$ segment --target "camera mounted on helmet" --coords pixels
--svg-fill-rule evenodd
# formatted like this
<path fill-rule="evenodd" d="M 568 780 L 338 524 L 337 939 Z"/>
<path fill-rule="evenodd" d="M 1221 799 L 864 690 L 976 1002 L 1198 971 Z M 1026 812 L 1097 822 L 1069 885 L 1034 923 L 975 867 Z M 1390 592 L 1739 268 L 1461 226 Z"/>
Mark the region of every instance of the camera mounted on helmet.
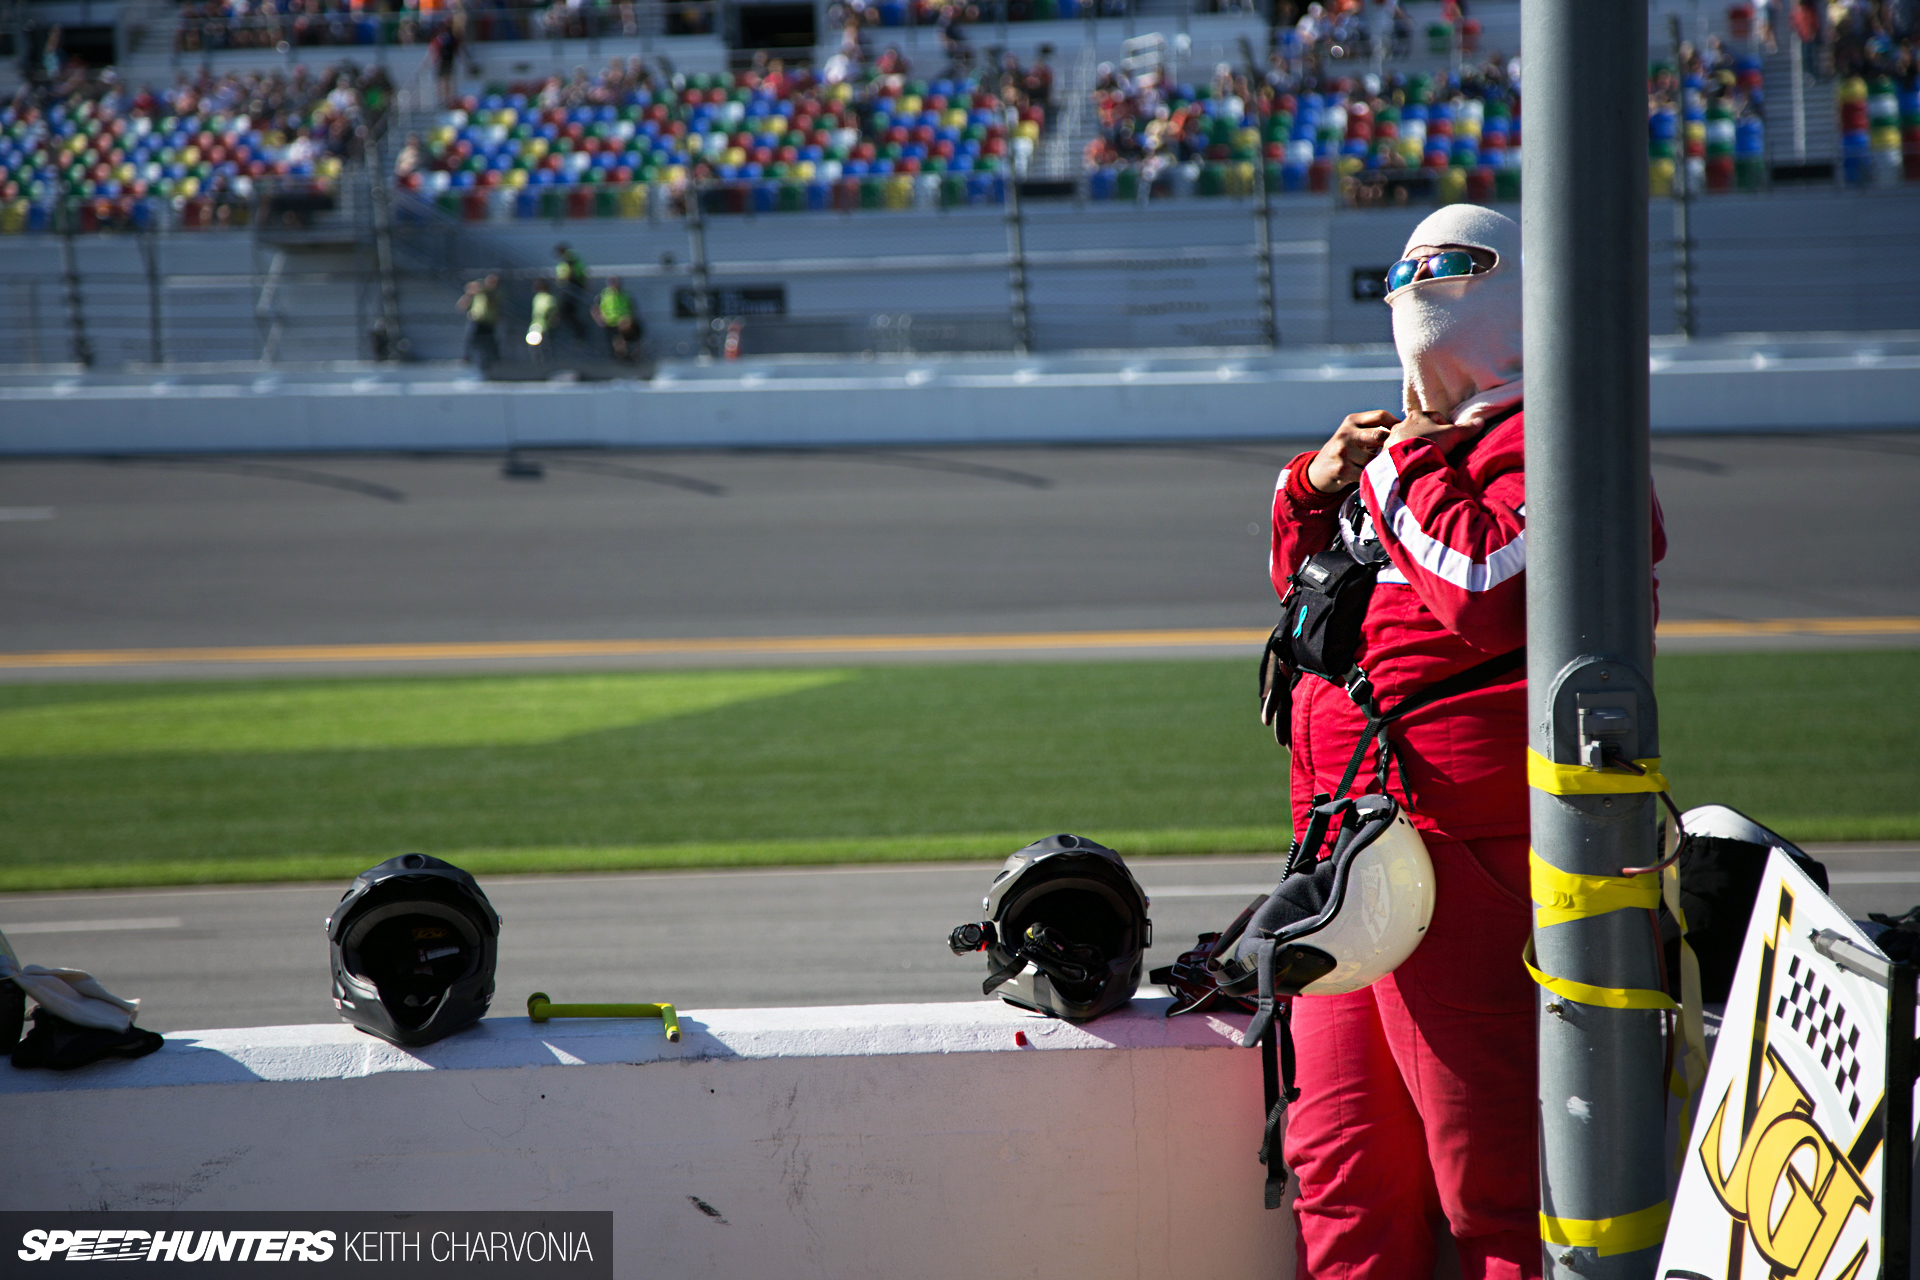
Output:
<path fill-rule="evenodd" d="M 1090 1020 L 1130 1000 L 1138 987 L 1151 934 L 1147 897 L 1116 851 L 1084 838 L 1064 833 L 1037 841 L 1011 855 L 994 879 L 982 906 L 990 919 L 957 927 L 949 936 L 949 947 L 958 955 L 986 951 L 989 973 L 982 990 L 1017 1006 L 1074 1021 Z"/>

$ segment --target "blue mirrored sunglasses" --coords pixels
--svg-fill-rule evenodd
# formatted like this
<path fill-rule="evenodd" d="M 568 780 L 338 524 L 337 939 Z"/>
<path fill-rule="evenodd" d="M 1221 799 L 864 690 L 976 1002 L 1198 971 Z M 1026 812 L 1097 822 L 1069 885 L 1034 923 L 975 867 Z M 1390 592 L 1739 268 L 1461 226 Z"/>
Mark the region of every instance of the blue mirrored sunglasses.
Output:
<path fill-rule="evenodd" d="M 1386 276 L 1387 291 L 1392 292 L 1413 282 L 1422 266 L 1426 266 L 1429 278 L 1443 278 L 1470 275 L 1475 271 L 1475 265 L 1471 254 L 1464 250 L 1448 250 L 1425 257 L 1403 259 L 1393 264 Z"/>

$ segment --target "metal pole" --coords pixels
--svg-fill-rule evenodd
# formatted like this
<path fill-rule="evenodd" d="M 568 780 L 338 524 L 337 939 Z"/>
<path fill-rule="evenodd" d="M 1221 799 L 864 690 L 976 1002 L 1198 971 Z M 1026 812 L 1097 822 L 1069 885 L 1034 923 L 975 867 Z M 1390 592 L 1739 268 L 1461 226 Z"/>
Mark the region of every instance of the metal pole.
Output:
<path fill-rule="evenodd" d="M 698 180 L 688 184 L 688 201 L 686 222 L 690 251 L 690 266 L 694 295 L 694 311 L 698 335 L 700 357 L 714 356 L 710 285 L 704 223 L 704 188 Z"/>
<path fill-rule="evenodd" d="M 1272 249 L 1271 209 L 1266 179 L 1266 161 L 1263 153 L 1255 158 L 1257 206 L 1255 220 L 1256 252 L 1256 284 L 1261 310 L 1264 341 L 1269 348 L 1279 349 L 1280 343 L 1274 288 Z"/>
<path fill-rule="evenodd" d="M 1611 742 L 1630 760 L 1659 756 L 1657 713 L 1651 681 L 1652 638 L 1645 129 L 1646 7 L 1570 0 L 1526 0 L 1521 11 L 1530 95 L 1524 220 L 1528 478 L 1527 591 L 1529 737 L 1531 749 L 1549 761 L 1574 766 L 1602 758 L 1594 748 Z M 1576 1242 L 1545 1244 L 1545 1275 L 1557 1280 L 1652 1277 L 1666 1206 L 1662 1013 L 1575 1002 L 1543 987 L 1538 1027 L 1542 1235 Z M 1531 793 L 1531 835 L 1537 856 L 1566 873 L 1610 877 L 1657 860 L 1656 797 L 1650 794 L 1560 795 L 1537 789 Z M 1549 976 L 1611 989 L 1659 990 L 1658 941 L 1648 911 L 1619 910 L 1534 930 L 1538 967 Z M 1617 265 L 1596 279 L 1591 256 L 1603 244 Z"/>
<path fill-rule="evenodd" d="M 76 213 L 72 200 L 63 201 L 61 241 L 66 297 L 71 335 L 71 344 L 74 361 L 84 368 L 90 368 L 95 360 L 85 325 L 82 289 L 74 240 Z"/>
<path fill-rule="evenodd" d="M 1804 62 L 1804 48 L 1796 29 L 1789 23 L 1788 30 L 1790 61 L 1790 82 L 1795 163 L 1806 164 L 1807 131 Z"/>
<path fill-rule="evenodd" d="M 1890 966 L 1888 992 L 1887 1053 L 1885 1095 L 1887 1103 L 1884 1130 L 1881 1276 L 1904 1277 L 1911 1275 L 1913 1184 L 1913 1085 L 1915 1070 L 1916 971 L 1913 965 L 1895 964 Z"/>
<path fill-rule="evenodd" d="M 1026 355 L 1031 347 L 1031 332 L 1022 207 L 1020 201 L 1018 176 L 1009 164 L 1005 176 L 1010 317 L 1016 354 Z"/>
<path fill-rule="evenodd" d="M 149 325 L 149 362 L 157 367 L 164 363 L 164 349 L 162 331 L 160 274 L 158 269 L 157 234 L 150 230 L 137 239 L 144 263 L 148 293 Z"/>
<path fill-rule="evenodd" d="M 1673 200 L 1674 234 L 1673 250 L 1676 327 L 1681 336 L 1690 340 L 1695 337 L 1695 315 L 1693 291 L 1691 218 L 1691 172 L 1687 138 L 1685 74 L 1680 59 L 1682 42 L 1680 19 L 1676 14 L 1670 17 L 1671 54 L 1678 86 L 1676 157 Z"/>

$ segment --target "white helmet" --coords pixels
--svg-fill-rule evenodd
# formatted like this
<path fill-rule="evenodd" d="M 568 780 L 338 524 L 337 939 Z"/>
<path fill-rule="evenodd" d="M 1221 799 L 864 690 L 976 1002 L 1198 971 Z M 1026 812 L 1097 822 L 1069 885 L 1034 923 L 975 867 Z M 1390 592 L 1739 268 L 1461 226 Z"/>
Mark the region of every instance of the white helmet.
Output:
<path fill-rule="evenodd" d="M 1278 886 L 1256 909 L 1241 935 L 1216 963 L 1220 989 L 1231 995 L 1252 995 L 1257 984 L 1264 996 L 1340 994 L 1364 988 L 1393 970 L 1415 950 L 1429 925 L 1434 905 L 1434 871 L 1423 840 L 1392 797 L 1370 793 L 1317 806 Z M 1337 820 L 1333 851 L 1326 859 L 1316 861 L 1320 846 Z"/>

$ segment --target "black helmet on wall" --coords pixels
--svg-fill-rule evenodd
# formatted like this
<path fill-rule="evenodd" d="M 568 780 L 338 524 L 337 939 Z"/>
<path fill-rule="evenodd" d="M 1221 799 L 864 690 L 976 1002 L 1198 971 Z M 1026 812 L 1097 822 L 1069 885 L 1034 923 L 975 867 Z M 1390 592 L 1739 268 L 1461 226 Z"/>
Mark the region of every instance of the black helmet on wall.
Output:
<path fill-rule="evenodd" d="M 476 1023 L 486 1012 L 493 994 L 499 917 L 472 875 L 441 860 L 423 854 L 406 854 L 384 862 L 358 875 L 327 922 L 334 1001 L 343 1019 L 400 1046 L 423 1046 Z"/>
<path fill-rule="evenodd" d="M 1011 855 L 997 874 L 983 903 L 988 920 L 956 927 L 948 940 L 956 955 L 985 950 L 990 965 L 983 994 L 998 994 L 1010 1004 L 1073 1021 L 1090 1020 L 1132 999 L 1141 979 L 1146 948 L 1152 944 L 1147 897 L 1117 852 L 1085 838 L 1064 834 L 1041 839 Z"/>

